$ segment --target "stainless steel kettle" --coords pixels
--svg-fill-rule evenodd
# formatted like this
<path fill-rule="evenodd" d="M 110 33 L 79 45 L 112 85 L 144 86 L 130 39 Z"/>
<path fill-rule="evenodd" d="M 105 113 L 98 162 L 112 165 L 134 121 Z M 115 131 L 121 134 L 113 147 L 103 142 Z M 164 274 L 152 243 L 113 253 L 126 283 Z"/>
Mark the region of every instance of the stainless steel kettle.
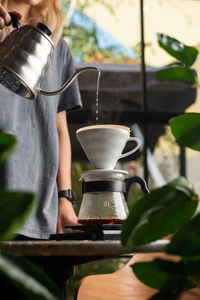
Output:
<path fill-rule="evenodd" d="M 21 26 L 16 15 L 10 12 L 13 27 L 16 28 L 0 43 L 0 83 L 2 84 L 10 90 L 19 95 L 28 99 L 35 99 L 39 93 L 50 96 L 58 94 L 66 90 L 76 77 L 80 74 L 86 71 L 91 71 L 100 72 L 98 68 L 94 67 L 86 67 L 79 70 L 72 75 L 64 84 L 61 88 L 55 91 L 45 91 L 40 89 L 40 87 L 53 55 L 54 47 L 53 43 L 50 37 L 51 33 L 48 27 L 41 23 L 38 23 L 36 27 L 29 25 Z"/>

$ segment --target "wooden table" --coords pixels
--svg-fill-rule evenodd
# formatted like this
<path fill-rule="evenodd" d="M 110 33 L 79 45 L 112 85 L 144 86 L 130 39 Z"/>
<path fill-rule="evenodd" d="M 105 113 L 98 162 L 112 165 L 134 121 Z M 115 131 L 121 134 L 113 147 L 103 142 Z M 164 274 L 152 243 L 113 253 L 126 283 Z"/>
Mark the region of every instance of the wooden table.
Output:
<path fill-rule="evenodd" d="M 159 240 L 143 246 L 132 248 L 127 248 L 123 247 L 120 241 L 73 241 L 70 240 L 66 241 L 12 241 L 4 242 L 0 244 L 0 250 L 8 252 L 16 255 L 23 256 L 38 256 L 43 257 L 54 256 L 61 256 L 72 259 L 72 256 L 75 260 L 79 257 L 82 258 L 86 257 L 105 256 L 118 256 L 126 254 L 142 253 L 155 252 L 162 252 L 164 248 L 168 242 L 167 240 Z"/>
<path fill-rule="evenodd" d="M 97 260 L 108 258 L 114 258 L 129 255 L 131 256 L 137 253 L 143 253 L 162 252 L 167 244 L 168 240 L 159 240 L 144 246 L 132 248 L 127 248 L 123 247 L 120 241 L 112 240 L 114 241 L 74 241 L 69 240 L 65 241 L 9 241 L 0 243 L 0 251 L 10 253 L 28 258 L 35 263 L 43 268 L 48 275 L 57 285 L 60 289 L 64 299 L 67 300 L 66 284 L 69 279 L 74 276 L 74 266 Z"/>

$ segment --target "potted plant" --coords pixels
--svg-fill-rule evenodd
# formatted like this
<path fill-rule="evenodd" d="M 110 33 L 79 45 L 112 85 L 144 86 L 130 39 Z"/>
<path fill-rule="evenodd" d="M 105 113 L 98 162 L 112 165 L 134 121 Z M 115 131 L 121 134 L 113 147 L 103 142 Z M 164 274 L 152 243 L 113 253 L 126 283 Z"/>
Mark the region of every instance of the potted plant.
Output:
<path fill-rule="evenodd" d="M 187 291 L 200 286 L 200 214 L 197 209 L 199 198 L 192 185 L 185 177 L 179 177 L 160 188 L 152 191 L 147 195 L 137 201 L 131 208 L 128 218 L 123 224 L 122 229 L 121 240 L 124 246 L 131 247 L 135 247 L 152 242 L 170 235 L 172 236 L 169 242 L 165 248 L 163 253 L 180 256 L 180 260 L 175 262 L 170 260 L 157 259 L 152 262 L 141 262 L 135 263 L 132 267 L 135 274 L 142 282 L 159 291 L 150 299 L 181 299 Z M 182 81 L 190 85 L 199 86 L 197 74 L 195 70 L 191 68 L 196 59 L 198 52 L 196 48 L 187 46 L 175 39 L 163 34 L 158 34 L 158 41 L 160 46 L 177 60 L 176 62 L 158 72 L 156 76 L 157 80 L 164 81 Z M 185 113 L 169 120 L 169 124 L 178 144 L 200 152 L 200 113 Z M 199 299 L 199 295 L 194 295 L 194 299 Z"/>

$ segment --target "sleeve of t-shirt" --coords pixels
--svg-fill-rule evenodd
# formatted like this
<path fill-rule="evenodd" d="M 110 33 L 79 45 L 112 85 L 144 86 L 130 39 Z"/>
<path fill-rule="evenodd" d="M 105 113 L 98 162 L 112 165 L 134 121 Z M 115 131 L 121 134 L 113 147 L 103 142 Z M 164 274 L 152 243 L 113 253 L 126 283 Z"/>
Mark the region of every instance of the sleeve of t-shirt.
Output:
<path fill-rule="evenodd" d="M 59 100 L 57 113 L 62 111 L 65 110 L 68 112 L 74 110 L 76 110 L 82 108 L 82 103 L 77 79 L 75 79 L 66 90 L 60 94 L 60 98 Z M 58 57 L 60 66 L 60 70 L 62 73 L 62 80 L 61 85 L 62 85 L 74 74 L 75 70 L 74 62 L 72 56 L 71 51 L 66 42 L 62 39 L 60 42 L 59 49 L 59 55 Z"/>

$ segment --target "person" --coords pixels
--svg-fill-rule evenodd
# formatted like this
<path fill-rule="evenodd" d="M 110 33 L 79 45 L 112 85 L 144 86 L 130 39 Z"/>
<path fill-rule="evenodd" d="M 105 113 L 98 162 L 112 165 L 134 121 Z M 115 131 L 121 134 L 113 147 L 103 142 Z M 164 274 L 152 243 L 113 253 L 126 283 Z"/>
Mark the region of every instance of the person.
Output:
<path fill-rule="evenodd" d="M 80 109 L 82 105 L 78 85 L 76 79 L 65 92 L 54 96 L 38 95 L 36 100 L 29 100 L 19 96 L 0 84 L 0 132 L 5 132 L 16 136 L 18 142 L 18 146 L 16 150 L 6 161 L 3 165 L 0 165 L 0 189 L 29 191 L 38 194 L 38 203 L 37 210 L 18 231 L 17 234 L 22 237 L 34 239 L 49 239 L 50 234 L 59 233 L 63 233 L 64 226 L 69 225 L 78 225 L 77 218 L 71 201 L 65 196 L 58 197 L 58 191 L 63 190 L 71 190 L 71 152 L 70 139 L 67 122 L 67 113 L 76 109 Z M 30 24 L 34 26 L 39 22 L 44 23 L 53 33 L 52 39 L 55 46 L 54 55 L 41 87 L 44 90 L 50 91 L 58 89 L 75 71 L 72 55 L 66 42 L 61 38 L 63 19 L 61 9 L 61 5 L 59 0 L 2 0 L 0 3 L 0 29 L 2 39 L 12 30 L 11 19 L 8 12 L 17 11 L 22 17 L 20 21 L 22 25 Z"/>

